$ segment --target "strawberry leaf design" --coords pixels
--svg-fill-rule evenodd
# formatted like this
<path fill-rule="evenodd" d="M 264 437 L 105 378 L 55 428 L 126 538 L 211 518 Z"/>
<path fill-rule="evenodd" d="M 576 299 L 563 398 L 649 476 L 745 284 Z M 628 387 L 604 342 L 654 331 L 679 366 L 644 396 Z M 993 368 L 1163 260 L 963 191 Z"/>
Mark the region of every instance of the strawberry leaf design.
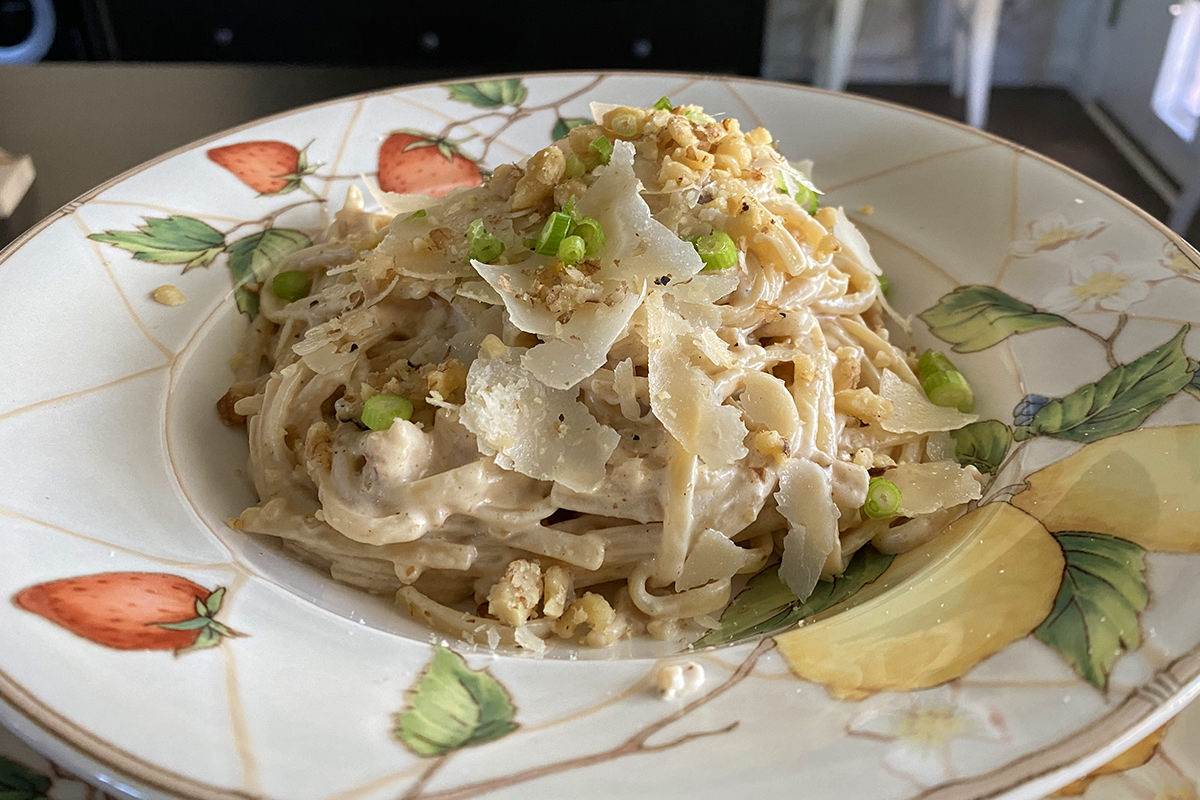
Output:
<path fill-rule="evenodd" d="M 1136 428 L 1177 393 L 1195 381 L 1198 364 L 1186 355 L 1183 348 L 1190 327 L 1185 324 L 1173 338 L 1130 363 L 1117 366 L 1098 381 L 1083 386 L 1062 398 L 1047 401 L 1040 405 L 1027 424 L 1017 426 L 1013 432 L 1015 439 L 1020 440 L 1041 435 L 1081 442 L 1087 442 L 1127 432 Z"/>
<path fill-rule="evenodd" d="M 176 631 L 199 631 L 192 643 L 175 651 L 176 656 L 198 650 L 207 649 L 219 645 L 224 638 L 243 637 L 242 633 L 235 631 L 214 618 L 220 607 L 225 594 L 225 587 L 218 587 L 204 599 L 197 597 L 195 601 L 196 618 L 174 622 L 153 623 L 156 627 Z"/>
<path fill-rule="evenodd" d="M 551 134 L 552 140 L 557 141 L 567 135 L 571 129 L 593 122 L 590 118 L 578 117 L 571 117 L 569 118 L 559 117 L 553 127 Z"/>
<path fill-rule="evenodd" d="M 37 773 L 17 762 L 4 757 L 0 755 L 0 800 L 48 800 L 48 793 L 52 784 L 52 780 L 44 775 Z"/>
<path fill-rule="evenodd" d="M 971 423 L 959 429 L 950 432 L 955 442 L 955 458 L 962 466 L 973 466 L 985 473 L 994 473 L 1003 461 L 1013 441 L 1013 436 L 1009 427 L 998 420 L 985 420 Z"/>
<path fill-rule="evenodd" d="M 1115 661 L 1123 651 L 1136 649 L 1140 643 L 1138 614 L 1145 609 L 1148 599 L 1145 577 L 1145 550 L 1135 543 L 1110 535 L 1076 531 L 1063 531 L 1053 534 L 1064 551 L 1065 565 L 1062 584 L 1051 612 L 1033 633 L 1037 638 L 1058 651 L 1079 675 L 1101 690 L 1105 689 Z"/>
<path fill-rule="evenodd" d="M 312 244 L 311 239 L 300 231 L 283 228 L 271 228 L 235 241 L 228 248 L 229 265 L 238 309 L 252 318 L 257 315 L 259 305 L 257 292 L 252 290 L 252 284 L 261 285 L 272 272 L 275 266 L 289 255 Z"/>
<path fill-rule="evenodd" d="M 1073 326 L 1070 321 L 1059 315 L 1039 311 L 1034 307 L 990 286 L 973 285 L 958 288 L 940 298 L 935 306 L 918 315 L 929 327 L 932 334 L 953 345 L 954 352 L 974 352 L 988 348 L 1013 335 L 1056 326 Z"/>
<path fill-rule="evenodd" d="M 436 647 L 433 659 L 411 691 L 408 708 L 396 716 L 393 734 L 414 754 L 423 757 L 440 756 L 461 748 L 482 744 L 501 738 L 517 728 L 514 718 L 515 710 L 507 690 L 485 670 L 471 670 L 462 657 L 445 647 Z"/>
<path fill-rule="evenodd" d="M 768 566 L 751 579 L 721 616 L 719 626 L 695 642 L 695 646 L 717 645 L 740 641 L 753 636 L 778 632 L 800 621 L 847 599 L 883 574 L 894 558 L 867 546 L 855 554 L 844 573 L 833 581 L 820 581 L 807 601 L 802 601 L 779 579 L 777 563 Z"/>
<path fill-rule="evenodd" d="M 1198 372 L 1193 375 L 1192 379 L 1184 388 L 1185 391 L 1200 401 L 1200 372 Z"/>
<path fill-rule="evenodd" d="M 208 266 L 225 248 L 225 239 L 222 233 L 206 223 L 191 217 L 175 215 L 164 218 L 148 218 L 134 231 L 109 231 L 98 234 L 91 234 L 88 238 L 95 241 L 111 244 L 132 253 L 135 259 L 162 264 L 185 264 L 185 272 L 195 267 Z"/>
<path fill-rule="evenodd" d="M 492 109 L 507 105 L 515 107 L 520 105 L 527 97 L 527 89 L 518 77 L 498 80 L 467 82 L 446 85 L 450 99 L 469 104 L 479 108 Z"/>

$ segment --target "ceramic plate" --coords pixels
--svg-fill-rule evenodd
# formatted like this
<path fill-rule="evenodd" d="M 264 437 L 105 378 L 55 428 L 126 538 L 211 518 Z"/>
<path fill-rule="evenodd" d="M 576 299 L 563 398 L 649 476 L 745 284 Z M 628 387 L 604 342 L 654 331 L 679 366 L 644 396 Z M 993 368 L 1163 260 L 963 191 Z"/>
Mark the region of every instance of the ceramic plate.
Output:
<path fill-rule="evenodd" d="M 667 75 L 556 74 L 409 87 L 326 103 L 249 124 L 155 160 L 73 201 L 0 254 L 0 358 L 10 365 L 0 396 L 0 573 L 0 623 L 0 721 L 95 780 L 148 795 L 353 799 L 669 795 L 925 798 L 1034 797 L 1079 776 L 1162 724 L 1200 690 L 1200 445 L 1200 335 L 1188 329 L 1200 309 L 1200 256 L 1150 217 L 1080 176 L 1006 142 L 944 120 L 868 100 L 755 81 Z M 731 644 L 677 654 L 630 641 L 601 652 L 563 648 L 540 660 L 445 641 L 397 613 L 388 601 L 344 587 L 265 542 L 230 529 L 224 522 L 254 500 L 244 475 L 245 435 L 222 425 L 214 410 L 252 296 L 236 287 L 300 245 L 360 176 L 385 172 L 411 189 L 478 181 L 481 170 L 537 150 L 587 114 L 589 100 L 649 105 L 662 95 L 770 128 L 789 158 L 814 158 L 816 182 L 859 223 L 891 281 L 893 304 L 912 317 L 916 343 L 950 349 L 977 391 L 981 421 L 955 434 L 958 457 L 994 477 L 980 505 L 932 543 L 902 556 L 856 560 L 847 576 L 802 607 L 766 593 L 742 595 L 720 635 Z M 704 685 L 672 700 L 654 690 L 659 669 L 690 660 L 704 668 Z M 762 639 L 745 620 L 787 622 L 787 631 Z M 155 290 L 171 283 L 187 301 L 174 306 L 155 301 Z M 67 578 L 51 601 L 27 588 Z"/>

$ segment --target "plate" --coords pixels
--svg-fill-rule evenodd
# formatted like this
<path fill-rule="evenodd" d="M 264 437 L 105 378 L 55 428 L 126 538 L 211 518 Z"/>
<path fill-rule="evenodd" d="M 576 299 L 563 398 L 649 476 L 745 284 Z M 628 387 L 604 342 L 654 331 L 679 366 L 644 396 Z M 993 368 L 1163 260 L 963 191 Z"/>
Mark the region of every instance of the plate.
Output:
<path fill-rule="evenodd" d="M 0 253 L 0 355 L 12 366 L 0 397 L 0 597 L 0 711 L 3 723 L 92 779 L 147 797 L 436 798 L 551 796 L 789 794 L 899 798 L 1036 797 L 1085 773 L 1161 725 L 1200 690 L 1200 507 L 1200 381 L 1197 376 L 1200 255 L 1150 217 L 1087 179 L 1024 149 L 956 123 L 871 100 L 757 81 L 668 74 L 563 73 L 404 87 L 311 106 L 228 131 L 145 164 L 72 202 Z M 564 648 L 540 660 L 447 641 L 396 613 L 387 600 L 352 590 L 224 522 L 254 499 L 244 479 L 245 442 L 213 413 L 251 296 L 233 287 L 299 245 L 361 175 L 378 173 L 381 145 L 397 134 L 402 162 L 383 165 L 418 189 L 477 180 L 481 170 L 534 151 L 586 116 L 588 100 L 649 104 L 662 95 L 771 129 L 788 157 L 814 159 L 816 183 L 860 225 L 890 279 L 893 304 L 912 317 L 916 344 L 950 348 L 977 390 L 981 422 L 956 434 L 957 456 L 995 475 L 980 505 L 927 547 L 867 564 L 805 608 L 742 596 L 745 613 L 765 619 L 780 613 L 805 623 L 766 639 L 729 624 L 730 645 L 677 653 L 629 642 L 601 652 Z M 702 686 L 667 700 L 654 689 L 660 669 L 693 661 L 705 672 Z M 51 609 L 25 590 L 58 579 L 75 598 Z M 129 623 L 180 605 L 193 621 L 167 628 Z M 81 607 L 104 608 L 81 636 L 64 626 Z M 171 283 L 186 300 L 181 306 L 155 301 L 155 290 Z"/>

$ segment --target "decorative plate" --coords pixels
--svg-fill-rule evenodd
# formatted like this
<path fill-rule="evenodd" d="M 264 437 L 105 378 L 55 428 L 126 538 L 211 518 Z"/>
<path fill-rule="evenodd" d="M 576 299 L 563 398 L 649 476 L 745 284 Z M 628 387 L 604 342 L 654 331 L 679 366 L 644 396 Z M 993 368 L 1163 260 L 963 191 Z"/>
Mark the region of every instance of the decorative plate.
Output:
<path fill-rule="evenodd" d="M 1035 797 L 1077 778 L 1155 730 L 1200 689 L 1200 443 L 1200 336 L 1188 327 L 1200 314 L 1200 256 L 1163 226 L 1092 182 L 1021 148 L 958 124 L 874 101 L 763 82 L 670 75 L 555 74 L 408 87 L 326 103 L 249 124 L 164 156 L 84 195 L 0 253 L 0 354 L 12 367 L 0 392 L 0 586 L 0 702 L 0 720 L 54 759 L 113 789 L 151 796 L 450 800 L 478 796 L 783 796 L 908 798 Z M 669 656 L 638 643 L 531 658 L 445 641 L 397 613 L 388 601 L 352 590 L 224 522 L 254 499 L 244 477 L 245 437 L 222 426 L 213 407 L 229 382 L 227 362 L 255 299 L 243 285 L 295 248 L 364 173 L 397 191 L 442 191 L 479 181 L 482 170 L 539 148 L 587 115 L 588 100 L 649 104 L 662 95 L 770 128 L 788 157 L 815 159 L 817 183 L 860 224 L 891 281 L 894 304 L 913 317 L 916 343 L 951 349 L 976 388 L 983 420 L 955 434 L 958 457 L 995 476 L 980 505 L 932 543 L 902 556 L 866 559 L 803 605 L 751 585 L 715 637 L 732 644 Z M 661 667 L 689 661 L 703 667 L 704 684 L 667 700 L 654 687 Z M 764 639 L 754 632 L 786 622 L 792 629 Z"/>

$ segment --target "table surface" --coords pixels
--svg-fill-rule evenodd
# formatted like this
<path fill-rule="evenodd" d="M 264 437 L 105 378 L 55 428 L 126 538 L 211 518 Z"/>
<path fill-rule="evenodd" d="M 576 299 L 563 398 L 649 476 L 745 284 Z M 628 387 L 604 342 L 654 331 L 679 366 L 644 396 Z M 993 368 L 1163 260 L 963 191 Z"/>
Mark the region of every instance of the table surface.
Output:
<path fill-rule="evenodd" d="M 11 218 L 0 221 L 0 248 L 77 195 L 142 162 L 207 135 L 273 113 L 343 95 L 449 76 L 415 70 L 263 65 L 137 65 L 105 63 L 0 67 L 0 147 L 14 155 L 32 155 L 38 178 Z M 1193 704 L 1165 730 L 1131 753 L 1116 771 L 1075 787 L 1070 794 L 1112 800 L 1140 798 L 1200 798 L 1200 704 Z M 34 781 L 42 796 L 58 800 L 102 797 L 77 777 L 33 750 L 0 726 L 0 798 L 15 775 Z"/>

